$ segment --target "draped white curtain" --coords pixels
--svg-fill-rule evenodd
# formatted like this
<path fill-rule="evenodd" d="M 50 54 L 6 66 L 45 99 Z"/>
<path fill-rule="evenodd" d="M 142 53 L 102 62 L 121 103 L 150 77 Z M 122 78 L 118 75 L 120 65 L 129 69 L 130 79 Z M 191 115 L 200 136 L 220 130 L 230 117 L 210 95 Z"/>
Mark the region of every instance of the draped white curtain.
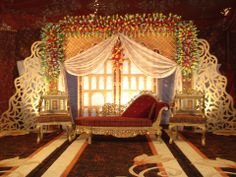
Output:
<path fill-rule="evenodd" d="M 164 78 L 171 75 L 175 73 L 175 79 L 174 90 L 182 90 L 182 82 L 181 73 L 179 68 L 177 64 L 173 61 L 161 55 L 130 39 L 122 34 L 117 34 L 103 41 L 83 52 L 78 54 L 75 56 L 69 59 L 64 62 L 64 67 L 67 72 L 72 75 L 78 76 L 82 76 L 87 75 L 98 70 L 103 67 L 104 63 L 112 54 L 112 50 L 118 38 L 119 37 L 126 56 L 146 75 L 155 78 Z M 60 85 L 64 82 L 60 82 L 60 78 L 64 78 L 64 72 L 61 72 L 59 79 L 59 86 L 60 90 L 64 90 L 62 89 L 66 85 Z"/>
<path fill-rule="evenodd" d="M 106 60 L 112 55 L 112 49 L 118 37 L 120 38 L 123 49 L 124 47 L 124 52 L 131 61 L 146 75 L 156 78 L 163 78 L 168 76 L 174 73 L 177 68 L 177 64 L 173 61 L 153 51 L 130 39 L 122 34 L 117 34 L 96 45 L 81 53 L 80 53 L 64 62 L 64 65 L 67 72 L 73 75 L 80 76 L 87 75 L 101 68 Z"/>
<path fill-rule="evenodd" d="M 64 66 L 67 72 L 71 74 L 71 75 L 82 76 L 87 75 L 94 71 L 101 68 L 104 64 L 104 63 L 112 54 L 112 49 L 117 39 L 117 35 L 116 35 L 107 39 L 92 47 L 85 51 L 80 53 L 73 57 L 69 59 L 64 62 Z"/>
<path fill-rule="evenodd" d="M 123 49 L 124 47 L 124 52 L 133 63 L 146 75 L 150 76 L 154 78 L 163 78 L 168 76 L 172 74 L 176 71 L 177 65 L 175 62 L 157 53 L 130 39 L 122 34 L 119 35 L 121 42 Z"/>

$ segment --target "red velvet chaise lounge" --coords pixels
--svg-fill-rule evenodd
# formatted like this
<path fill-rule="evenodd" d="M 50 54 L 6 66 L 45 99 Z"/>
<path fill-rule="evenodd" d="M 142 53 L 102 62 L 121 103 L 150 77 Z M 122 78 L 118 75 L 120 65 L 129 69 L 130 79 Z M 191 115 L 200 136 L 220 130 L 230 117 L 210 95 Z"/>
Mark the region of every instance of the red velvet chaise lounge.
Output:
<path fill-rule="evenodd" d="M 136 98 L 126 109 L 120 116 L 107 116 L 85 117 L 80 117 L 75 120 L 76 126 L 76 134 L 86 133 L 90 135 L 89 142 L 91 144 L 91 134 L 107 135 L 111 135 L 117 137 L 133 137 L 137 135 L 152 134 L 158 135 L 159 139 L 161 135 L 161 129 L 160 125 L 161 117 L 163 110 L 168 110 L 169 105 L 166 103 L 158 101 L 155 97 L 150 94 L 142 94 Z"/>

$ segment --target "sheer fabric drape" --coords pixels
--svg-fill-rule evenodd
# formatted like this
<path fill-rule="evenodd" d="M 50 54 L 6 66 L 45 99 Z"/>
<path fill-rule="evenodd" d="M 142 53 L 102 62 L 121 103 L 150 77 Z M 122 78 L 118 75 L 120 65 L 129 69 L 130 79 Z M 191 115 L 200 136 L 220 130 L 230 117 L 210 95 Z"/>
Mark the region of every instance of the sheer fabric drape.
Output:
<path fill-rule="evenodd" d="M 118 37 L 120 38 L 125 55 L 146 75 L 156 78 L 163 78 L 168 76 L 174 73 L 177 68 L 177 64 L 173 61 L 145 47 L 130 39 L 122 34 L 117 34 L 105 40 L 83 52 L 71 58 L 66 60 L 64 63 L 65 68 L 68 73 L 79 76 L 87 75 L 101 68 L 106 60 L 112 55 L 112 49 Z"/>
<path fill-rule="evenodd" d="M 146 75 L 155 78 L 163 78 L 168 76 L 172 74 L 176 71 L 177 65 L 175 62 L 155 52 L 136 42 L 121 34 L 119 35 L 122 45 L 123 49 L 124 47 L 124 52 L 131 61 Z"/>
<path fill-rule="evenodd" d="M 80 53 L 77 55 L 69 59 L 68 59 L 64 62 L 64 66 L 67 72 L 70 74 L 78 76 L 82 76 L 90 74 L 91 72 L 95 72 L 96 70 L 101 68 L 106 60 L 110 57 L 112 53 L 112 49 L 117 39 L 117 36 L 113 36 L 109 38 L 92 47 L 85 51 Z"/>

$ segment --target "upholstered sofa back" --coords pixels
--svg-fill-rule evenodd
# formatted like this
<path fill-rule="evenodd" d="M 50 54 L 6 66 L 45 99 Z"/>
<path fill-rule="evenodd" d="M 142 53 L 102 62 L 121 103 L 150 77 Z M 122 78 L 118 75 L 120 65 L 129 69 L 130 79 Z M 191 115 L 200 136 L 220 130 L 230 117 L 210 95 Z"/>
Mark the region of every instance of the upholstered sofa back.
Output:
<path fill-rule="evenodd" d="M 128 117 L 143 118 L 147 118 L 152 120 L 153 123 L 156 119 L 159 112 L 161 108 L 165 106 L 169 107 L 168 104 L 164 103 L 165 102 L 160 102 L 154 97 L 148 94 L 143 94 L 136 98 L 127 108 L 123 113 L 121 116 L 122 117 Z"/>

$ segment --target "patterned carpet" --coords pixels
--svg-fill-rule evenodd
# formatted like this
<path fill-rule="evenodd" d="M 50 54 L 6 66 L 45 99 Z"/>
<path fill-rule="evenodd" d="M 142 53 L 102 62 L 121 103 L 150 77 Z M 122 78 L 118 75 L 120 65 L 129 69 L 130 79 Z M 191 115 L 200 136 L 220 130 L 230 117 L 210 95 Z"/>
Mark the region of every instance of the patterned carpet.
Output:
<path fill-rule="evenodd" d="M 172 144 L 168 144 L 169 136 L 164 132 L 162 137 L 163 141 L 159 143 L 154 136 L 147 137 L 145 136 L 139 136 L 132 138 L 119 139 L 109 136 L 94 136 L 92 140 L 92 144 L 88 145 L 86 141 L 87 135 L 78 136 L 76 140 L 70 143 L 66 139 L 65 135 L 56 133 L 46 134 L 43 140 L 40 144 L 36 143 L 36 134 L 29 134 L 18 136 L 1 137 L 0 140 L 0 171 L 3 176 L 53 176 L 65 176 L 96 177 L 121 177 L 130 176 L 128 177 L 139 176 L 151 177 L 160 176 L 192 176 L 196 177 L 201 176 L 236 176 L 236 155 L 235 151 L 236 147 L 236 136 L 221 136 L 207 133 L 206 146 L 202 146 L 200 142 L 200 134 L 189 132 L 183 132 L 180 140 L 176 141 Z M 3 166 L 4 159 L 14 158 L 19 156 L 19 159 L 12 159 L 20 162 L 10 167 Z"/>
<path fill-rule="evenodd" d="M 141 154 L 147 153 L 145 154 L 153 155 L 149 146 L 147 138 L 144 136 L 139 136 L 132 138 L 119 139 L 109 136 L 94 136 L 93 139 L 92 144 L 87 147 L 68 175 L 69 177 L 77 176 L 100 177 L 123 176 L 127 176 L 128 170 L 133 164 L 133 158 Z M 141 167 L 141 168 L 145 169 L 145 166 Z M 88 169 L 88 163 L 90 167 Z"/>

